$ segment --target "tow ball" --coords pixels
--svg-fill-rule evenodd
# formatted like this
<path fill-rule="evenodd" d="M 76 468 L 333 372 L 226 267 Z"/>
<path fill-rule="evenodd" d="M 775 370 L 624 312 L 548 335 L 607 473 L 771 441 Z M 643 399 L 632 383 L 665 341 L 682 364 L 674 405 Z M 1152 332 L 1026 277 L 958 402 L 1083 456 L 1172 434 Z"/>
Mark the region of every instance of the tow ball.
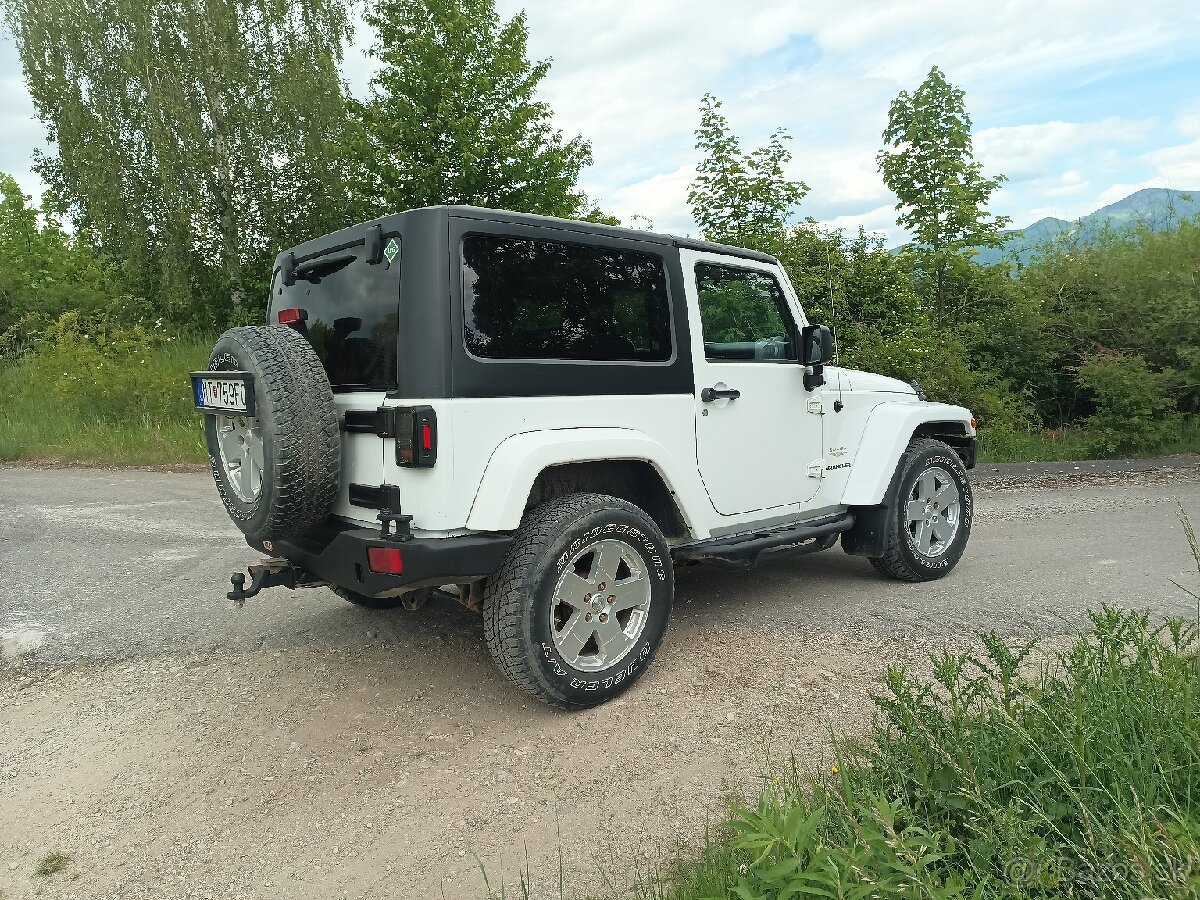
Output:
<path fill-rule="evenodd" d="M 298 581 L 298 572 L 289 562 L 272 560 L 260 565 L 250 565 L 248 571 L 252 580 L 249 588 L 245 588 L 246 576 L 242 571 L 231 574 L 231 583 L 233 590 L 227 593 L 227 598 L 240 608 L 244 605 L 246 599 L 253 597 L 265 588 L 280 586 L 296 589 Z"/>

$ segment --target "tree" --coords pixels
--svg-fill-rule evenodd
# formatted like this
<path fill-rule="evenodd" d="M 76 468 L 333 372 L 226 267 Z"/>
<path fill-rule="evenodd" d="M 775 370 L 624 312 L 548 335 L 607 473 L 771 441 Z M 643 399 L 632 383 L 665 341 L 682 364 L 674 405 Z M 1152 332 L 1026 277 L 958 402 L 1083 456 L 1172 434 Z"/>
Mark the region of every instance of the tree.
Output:
<path fill-rule="evenodd" d="M 348 29 L 347 8 L 340 0 L 55 0 L 1 0 L 9 17 L 34 105 L 55 150 L 38 156 L 35 168 L 49 185 L 48 205 L 136 275 L 138 289 L 178 320 L 210 326 L 252 313 L 239 308 L 252 289 L 265 301 L 264 279 L 272 255 L 282 247 L 347 223 L 338 162 L 330 150 L 339 140 L 346 112 L 337 68 Z"/>
<path fill-rule="evenodd" d="M 703 155 L 687 197 L 694 218 L 705 238 L 752 248 L 769 249 L 777 243 L 794 209 L 808 192 L 808 186 L 802 182 L 786 179 L 784 169 L 792 157 L 784 142 L 790 139 L 782 128 L 772 132 L 766 144 L 749 153 L 743 153 L 739 141 L 720 112 L 721 102 L 709 93 L 701 101 L 701 121 L 696 133 L 696 145 Z"/>
<path fill-rule="evenodd" d="M 548 60 L 532 63 L 526 57 L 527 30 L 524 12 L 502 23 L 493 0 L 387 0 L 368 7 L 366 20 L 378 32 L 371 54 L 380 64 L 367 101 L 356 105 L 357 132 L 350 153 L 355 163 L 354 193 L 362 211 L 368 215 L 444 203 L 462 203 L 568 217 L 589 214 L 589 203 L 575 187 L 581 169 L 591 162 L 590 144 L 579 136 L 566 140 L 554 127 L 550 106 L 535 99 L 536 89 L 551 67 Z"/>
<path fill-rule="evenodd" d="M 981 165 L 972 157 L 971 120 L 965 108 L 964 91 L 948 83 L 936 65 L 912 95 L 903 90 L 891 104 L 888 124 L 883 134 L 885 148 L 876 157 L 886 185 L 897 195 L 898 222 L 913 232 L 921 270 L 933 281 L 933 306 L 938 322 L 946 321 L 946 277 L 954 258 L 967 256 L 972 248 L 1000 245 L 1000 232 L 1009 222 L 1009 218 L 992 216 L 985 209 L 992 194 L 1005 179 L 1003 175 L 985 179 Z"/>
<path fill-rule="evenodd" d="M 31 347 L 42 330 L 66 311 L 79 310 L 87 322 L 95 323 L 116 317 L 133 321 L 150 319 L 143 300 L 128 295 L 122 273 L 87 245 L 85 235 L 70 235 L 32 204 L 11 176 L 0 172 L 0 260 L 4 261 L 0 269 L 0 358 L 21 355 Z"/>

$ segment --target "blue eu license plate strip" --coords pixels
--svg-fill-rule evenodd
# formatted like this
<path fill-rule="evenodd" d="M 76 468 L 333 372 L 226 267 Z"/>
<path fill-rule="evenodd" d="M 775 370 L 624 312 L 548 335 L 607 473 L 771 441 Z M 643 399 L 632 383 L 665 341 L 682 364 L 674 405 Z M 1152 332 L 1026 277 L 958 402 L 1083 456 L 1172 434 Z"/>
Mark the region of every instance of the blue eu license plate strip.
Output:
<path fill-rule="evenodd" d="M 254 416 L 253 376 L 249 372 L 229 371 L 218 372 L 196 372 L 190 373 L 194 403 L 197 411 L 210 414 Z"/>

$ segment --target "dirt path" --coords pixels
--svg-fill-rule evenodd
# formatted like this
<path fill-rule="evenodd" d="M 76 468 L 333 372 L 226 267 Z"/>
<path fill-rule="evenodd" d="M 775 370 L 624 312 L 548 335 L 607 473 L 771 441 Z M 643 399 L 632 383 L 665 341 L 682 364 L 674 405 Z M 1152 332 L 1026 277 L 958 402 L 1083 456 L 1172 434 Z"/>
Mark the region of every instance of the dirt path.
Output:
<path fill-rule="evenodd" d="M 680 573 L 676 613 L 666 643 L 645 680 L 616 703 L 581 715 L 550 711 L 515 693 L 493 670 L 472 615 L 448 604 L 408 615 L 351 608 L 322 590 L 270 597 L 237 613 L 215 600 L 225 576 L 248 556 L 222 519 L 203 476 L 0 470 L 0 501 L 9 512 L 0 530 L 0 888 L 6 900 L 22 897 L 202 898 L 483 897 L 478 857 L 496 888 L 528 868 L 542 896 L 556 896 L 561 853 L 567 896 L 606 895 L 605 876 L 620 887 L 720 816 L 723 792 L 752 787 L 767 758 L 794 752 L 804 764 L 824 765 L 829 730 L 857 730 L 867 721 L 874 680 L 890 662 L 919 662 L 927 652 L 986 627 L 1014 635 L 1067 633 L 1085 625 L 1084 609 L 1108 601 L 1186 615 L 1195 605 L 1164 579 L 1195 578 L 1174 512 L 1177 497 L 1200 523 L 1200 468 L 1050 479 L 1036 489 L 1002 478 L 981 480 L 976 531 L 965 562 L 944 582 L 914 586 L 879 580 L 868 566 L 837 551 L 739 574 L 699 568 Z M 72 857 L 65 870 L 47 878 L 33 872 L 51 850 Z"/>

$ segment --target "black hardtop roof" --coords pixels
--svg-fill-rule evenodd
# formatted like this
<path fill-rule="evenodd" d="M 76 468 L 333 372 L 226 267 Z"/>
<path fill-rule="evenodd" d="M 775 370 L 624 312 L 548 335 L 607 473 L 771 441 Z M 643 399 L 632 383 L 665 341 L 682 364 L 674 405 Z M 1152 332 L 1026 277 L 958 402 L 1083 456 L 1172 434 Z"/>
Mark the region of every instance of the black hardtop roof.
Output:
<path fill-rule="evenodd" d="M 763 252 L 687 237 L 563 218 L 491 209 L 466 205 L 447 205 L 433 208 L 446 210 L 447 214 L 452 216 L 556 228 L 587 233 L 608 235 L 621 238 L 722 254 L 774 263 L 778 262 L 776 258 Z"/>
<path fill-rule="evenodd" d="M 362 241 L 361 228 L 379 223 L 386 231 L 401 230 L 402 221 L 409 217 L 436 215 L 551 228 L 580 233 L 601 235 L 653 244 L 707 252 L 770 263 L 779 263 L 776 258 L 763 252 L 687 237 L 535 214 L 492 209 L 467 205 L 443 205 L 419 208 L 391 214 L 304 242 L 287 251 L 295 254 L 297 260 L 318 256 Z"/>

